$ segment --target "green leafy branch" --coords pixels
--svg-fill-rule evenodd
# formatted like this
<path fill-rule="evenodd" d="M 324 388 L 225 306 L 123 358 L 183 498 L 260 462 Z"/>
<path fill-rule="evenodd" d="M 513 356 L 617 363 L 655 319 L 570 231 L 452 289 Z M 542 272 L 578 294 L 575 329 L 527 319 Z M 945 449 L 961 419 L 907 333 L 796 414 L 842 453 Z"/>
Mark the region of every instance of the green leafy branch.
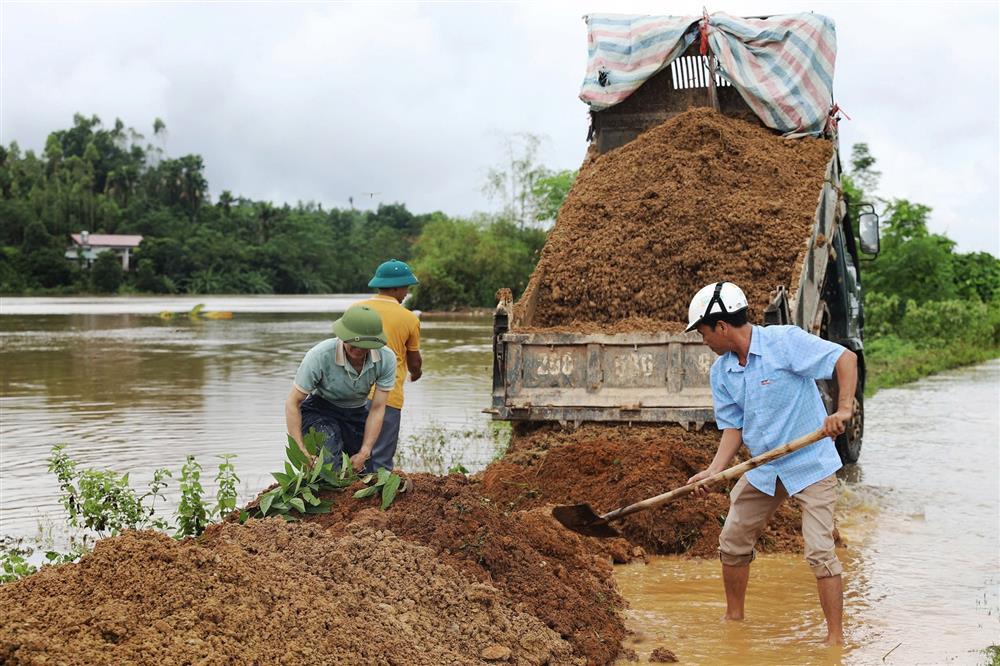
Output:
<path fill-rule="evenodd" d="M 303 438 L 303 444 L 309 456 L 303 452 L 293 438 L 289 435 L 283 472 L 271 473 L 279 486 L 261 495 L 257 509 L 258 518 L 279 515 L 288 520 L 295 520 L 294 512 L 301 514 L 314 514 L 329 513 L 333 502 L 328 499 L 320 499 L 319 494 L 325 490 L 341 490 L 353 484 L 359 478 L 353 469 L 348 456 L 343 453 L 340 469 L 335 471 L 333 461 L 326 460 L 328 455 L 323 445 L 326 436 L 311 428 Z"/>
<path fill-rule="evenodd" d="M 403 481 L 397 474 L 381 469 L 375 474 L 358 475 L 354 470 L 349 457 L 346 453 L 342 453 L 340 468 L 335 470 L 333 461 L 327 459 L 328 454 L 323 445 L 326 436 L 311 428 L 303 438 L 304 453 L 292 437 L 288 437 L 284 471 L 271 473 L 279 485 L 260 496 L 256 517 L 280 516 L 287 520 L 297 520 L 295 514 L 316 514 L 329 513 L 333 503 L 331 499 L 322 499 L 318 496 L 324 491 L 332 490 L 341 491 L 360 481 L 371 485 L 354 493 L 355 498 L 360 499 L 381 493 L 381 507 L 384 511 L 391 505 Z"/>
<path fill-rule="evenodd" d="M 356 491 L 353 496 L 356 499 L 361 499 L 373 496 L 381 492 L 381 510 L 385 511 L 393 502 L 401 486 L 402 480 L 396 473 L 391 472 L 384 468 L 380 468 L 377 473 L 377 478 L 375 483 L 363 489 Z M 367 484 L 370 480 L 371 475 L 367 475 L 368 479 Z"/>

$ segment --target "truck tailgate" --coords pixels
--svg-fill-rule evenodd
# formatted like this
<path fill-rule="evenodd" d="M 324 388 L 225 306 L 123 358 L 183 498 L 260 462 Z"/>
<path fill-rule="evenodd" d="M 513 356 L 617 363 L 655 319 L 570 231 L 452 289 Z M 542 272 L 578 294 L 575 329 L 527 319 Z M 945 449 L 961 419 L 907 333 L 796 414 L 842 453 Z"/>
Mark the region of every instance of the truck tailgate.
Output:
<path fill-rule="evenodd" d="M 708 372 L 716 356 L 701 342 L 697 333 L 632 333 L 611 335 L 552 332 L 537 333 L 505 332 L 497 340 L 497 364 L 503 380 L 494 390 L 492 414 L 499 420 L 556 420 L 566 422 L 598 421 L 673 422 L 698 428 L 714 418 Z"/>

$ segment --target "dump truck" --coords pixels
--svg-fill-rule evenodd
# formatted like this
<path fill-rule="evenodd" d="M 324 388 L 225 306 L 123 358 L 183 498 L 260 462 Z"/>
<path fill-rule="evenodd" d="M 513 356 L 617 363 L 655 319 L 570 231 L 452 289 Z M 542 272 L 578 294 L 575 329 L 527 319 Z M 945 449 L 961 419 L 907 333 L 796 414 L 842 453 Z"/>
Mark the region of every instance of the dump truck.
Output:
<path fill-rule="evenodd" d="M 537 289 L 514 309 L 509 290 L 500 290 L 493 325 L 493 385 L 491 413 L 494 419 L 518 422 L 614 422 L 652 424 L 674 423 L 695 430 L 715 421 L 708 373 L 716 357 L 696 332 L 572 332 L 531 329 L 537 315 Z M 863 437 L 865 368 L 863 337 L 864 321 L 860 269 L 861 253 L 878 253 L 878 221 L 871 206 L 861 208 L 852 217 L 848 209 L 861 203 L 846 201 L 841 185 L 842 168 L 834 134 L 833 148 L 821 190 L 817 191 L 814 221 L 807 240 L 804 260 L 797 284 L 775 284 L 763 316 L 763 325 L 791 324 L 852 350 L 859 356 L 859 371 L 854 418 L 836 444 L 844 464 L 858 461 Z M 640 133 L 696 106 L 711 106 L 727 116 L 760 122 L 736 89 L 717 73 L 714 62 L 693 44 L 679 58 L 647 80 L 624 101 L 603 111 L 591 111 L 590 148 L 601 154 L 626 144 Z M 833 413 L 839 396 L 835 380 L 817 382 L 829 412 Z M 860 235 L 856 236 L 851 217 L 859 219 Z"/>

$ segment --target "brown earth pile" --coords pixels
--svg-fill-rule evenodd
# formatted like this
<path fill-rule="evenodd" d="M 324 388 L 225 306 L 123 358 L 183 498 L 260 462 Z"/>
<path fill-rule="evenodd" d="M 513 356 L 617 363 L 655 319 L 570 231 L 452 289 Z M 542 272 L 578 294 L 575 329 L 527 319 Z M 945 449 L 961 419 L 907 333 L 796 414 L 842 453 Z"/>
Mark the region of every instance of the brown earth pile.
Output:
<path fill-rule="evenodd" d="M 679 660 L 671 650 L 662 647 L 658 647 L 652 651 L 649 657 L 649 663 L 677 663 Z"/>
<path fill-rule="evenodd" d="M 565 641 L 536 618 L 518 609 L 505 594 L 487 583 L 475 581 L 437 558 L 431 550 L 363 525 L 353 526 L 338 538 L 313 525 L 290 525 L 274 520 L 215 526 L 201 539 L 178 542 L 155 532 L 139 532 L 101 541 L 80 563 L 46 568 L 26 579 L 0 587 L 0 662 L 15 664 L 55 663 L 74 664 L 169 663 L 479 664 L 498 659 L 520 664 L 582 664 Z"/>
<path fill-rule="evenodd" d="M 637 426 L 586 424 L 573 431 L 549 424 L 528 432 L 523 429 L 515 436 L 510 453 L 481 472 L 482 493 L 508 510 L 521 510 L 553 504 L 590 503 L 600 514 L 684 485 L 693 474 L 708 467 L 715 453 L 719 435 L 714 429 L 689 432 L 678 426 Z M 652 553 L 663 554 L 685 553 L 696 556 L 714 556 L 721 527 L 728 510 L 728 487 L 722 487 L 703 498 L 685 498 L 659 508 L 636 513 L 617 524 L 626 539 Z M 770 521 L 758 547 L 763 551 L 785 551 L 801 549 L 800 514 L 794 503 L 785 503 Z"/>
<path fill-rule="evenodd" d="M 590 540 L 562 529 L 546 510 L 510 513 L 483 495 L 480 485 L 460 475 L 442 477 L 426 474 L 410 475 L 411 487 L 385 512 L 370 508 L 371 502 L 355 501 L 343 495 L 332 495 L 336 502 L 330 514 L 309 516 L 309 520 L 339 534 L 353 522 L 391 531 L 396 537 L 430 547 L 442 560 L 472 579 L 494 586 L 523 611 L 538 618 L 571 644 L 574 654 L 596 664 L 611 663 L 618 654 L 626 629 L 619 611 L 626 606 L 613 581 L 610 560 L 592 555 Z"/>
<path fill-rule="evenodd" d="M 825 139 L 783 139 L 756 123 L 730 118 L 703 107 L 682 113 L 618 149 L 588 158 L 561 210 L 521 304 L 537 291 L 535 317 L 523 326 L 580 329 L 590 323 L 609 324 L 636 317 L 637 330 L 648 330 L 643 321 L 684 322 L 691 296 L 704 284 L 725 279 L 740 285 L 748 296 L 752 315 L 759 317 L 776 285 L 791 287 L 797 278 L 832 148 Z"/>

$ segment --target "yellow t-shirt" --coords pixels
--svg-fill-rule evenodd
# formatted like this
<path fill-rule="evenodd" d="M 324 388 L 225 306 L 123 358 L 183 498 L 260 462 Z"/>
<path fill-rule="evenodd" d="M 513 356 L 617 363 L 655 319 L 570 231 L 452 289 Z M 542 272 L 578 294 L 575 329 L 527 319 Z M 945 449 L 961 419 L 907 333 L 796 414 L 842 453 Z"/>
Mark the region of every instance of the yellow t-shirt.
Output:
<path fill-rule="evenodd" d="M 392 297 L 377 294 L 362 303 L 379 313 L 388 342 L 388 347 L 396 354 L 396 383 L 387 400 L 387 405 L 401 410 L 404 400 L 403 384 L 408 374 L 406 355 L 406 351 L 418 351 L 420 340 L 420 325 L 419 318 Z"/>

